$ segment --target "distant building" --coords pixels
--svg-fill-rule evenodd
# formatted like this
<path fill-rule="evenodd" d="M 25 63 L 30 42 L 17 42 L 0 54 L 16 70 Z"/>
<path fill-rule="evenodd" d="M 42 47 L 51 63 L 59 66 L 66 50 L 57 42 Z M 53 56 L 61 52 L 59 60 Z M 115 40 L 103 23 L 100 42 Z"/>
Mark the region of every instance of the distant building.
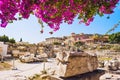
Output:
<path fill-rule="evenodd" d="M 4 44 L 4 42 L 0 42 L 0 56 L 6 56 L 7 55 L 7 51 L 8 45 Z"/>
<path fill-rule="evenodd" d="M 71 37 L 70 35 L 71 41 L 76 42 L 77 42 L 79 41 L 87 44 L 92 43 L 101 42 L 105 43 L 103 42 L 108 42 L 109 35 L 108 37 L 108 35 L 104 35 L 96 34 L 99 36 L 95 37 L 94 36 L 93 34 L 85 34 L 83 33 L 79 34 L 71 33 Z"/>
<path fill-rule="evenodd" d="M 96 34 L 97 35 L 91 34 L 86 34 L 82 33 L 78 34 L 72 33 L 71 34 L 70 36 L 65 36 L 61 38 L 59 37 L 54 37 L 46 38 L 46 41 L 40 42 L 43 44 L 53 44 L 54 42 L 63 43 L 63 42 L 68 45 L 73 46 L 74 46 L 75 41 L 76 42 L 80 42 L 78 41 L 85 43 L 85 44 L 89 44 L 94 43 L 92 44 L 102 42 L 108 42 L 109 35 L 108 37 L 108 35 L 104 35 Z"/>
<path fill-rule="evenodd" d="M 63 38 L 57 37 L 52 37 L 50 38 L 46 38 L 46 42 L 44 43 L 49 44 L 53 44 L 55 42 L 61 43 L 65 40 Z"/>
<path fill-rule="evenodd" d="M 75 42 L 79 42 L 79 41 L 84 43 L 88 42 L 92 42 L 94 40 L 89 37 L 92 35 L 88 34 L 84 34 L 84 33 L 79 34 L 71 33 L 72 34 L 68 37 L 67 38 L 65 41 L 65 43 L 72 46 L 72 44 L 73 46 Z"/>
<path fill-rule="evenodd" d="M 110 35 L 104 35 L 96 34 L 98 35 L 93 35 L 92 40 L 93 38 L 94 43 L 103 43 L 108 42 L 109 36 Z"/>

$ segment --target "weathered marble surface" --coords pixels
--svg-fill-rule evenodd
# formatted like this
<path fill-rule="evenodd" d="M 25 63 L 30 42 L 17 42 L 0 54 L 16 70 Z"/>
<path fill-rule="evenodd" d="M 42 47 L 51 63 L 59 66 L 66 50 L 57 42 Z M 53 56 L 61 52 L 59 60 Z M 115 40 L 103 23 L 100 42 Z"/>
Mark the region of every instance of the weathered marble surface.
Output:
<path fill-rule="evenodd" d="M 56 74 L 62 77 L 66 77 L 75 76 L 76 75 L 85 73 L 94 71 L 95 70 L 98 68 L 98 63 L 97 56 L 94 56 L 84 52 L 59 52 L 61 53 L 57 53 L 57 57 L 56 58 L 58 61 L 58 71 L 56 71 Z"/>

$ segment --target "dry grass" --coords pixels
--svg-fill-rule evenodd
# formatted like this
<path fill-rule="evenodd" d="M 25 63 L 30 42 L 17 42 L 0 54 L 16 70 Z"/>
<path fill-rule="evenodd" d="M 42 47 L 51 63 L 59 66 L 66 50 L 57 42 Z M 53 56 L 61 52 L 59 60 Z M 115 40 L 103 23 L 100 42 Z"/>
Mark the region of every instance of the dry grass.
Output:
<path fill-rule="evenodd" d="M 7 70 L 11 68 L 13 66 L 8 63 L 6 62 L 1 63 L 0 61 L 0 71 L 3 70 Z"/>
<path fill-rule="evenodd" d="M 56 78 L 51 76 L 52 75 L 44 74 L 38 75 L 40 74 L 36 74 L 32 77 L 28 79 L 31 80 L 60 80 Z"/>
<path fill-rule="evenodd" d="M 112 58 L 106 57 L 101 57 L 97 59 L 100 61 L 105 61 L 112 60 Z"/>

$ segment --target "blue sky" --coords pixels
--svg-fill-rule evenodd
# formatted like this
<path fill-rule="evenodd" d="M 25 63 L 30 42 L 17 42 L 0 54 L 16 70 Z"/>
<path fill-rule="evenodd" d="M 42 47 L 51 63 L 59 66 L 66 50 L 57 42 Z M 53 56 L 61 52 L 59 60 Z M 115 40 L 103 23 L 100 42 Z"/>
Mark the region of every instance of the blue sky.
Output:
<path fill-rule="evenodd" d="M 40 24 L 38 24 L 37 18 L 31 15 L 31 17 L 30 18 L 26 20 L 24 19 L 20 21 L 15 21 L 14 23 L 10 24 L 5 28 L 0 28 L 0 36 L 4 35 L 4 34 L 10 37 L 10 38 L 14 38 L 17 41 L 19 41 L 21 37 L 23 40 L 23 41 L 31 43 L 37 43 L 42 41 L 46 39 L 44 38 L 53 37 L 58 37 L 67 36 L 71 34 L 73 32 L 78 34 L 80 33 L 93 34 L 95 33 L 104 34 L 110 29 L 119 21 L 120 21 L 120 8 L 119 4 L 118 7 L 116 7 L 114 11 L 115 11 L 114 13 L 109 15 L 110 17 L 110 19 L 107 19 L 108 14 L 103 17 L 97 16 L 99 15 L 95 16 L 95 18 L 93 22 L 90 22 L 92 23 L 88 26 L 83 25 L 85 24 L 79 24 L 79 20 L 75 19 L 73 24 L 71 25 L 69 25 L 65 23 L 61 24 L 61 28 L 56 33 L 55 31 L 52 35 L 48 33 L 51 31 L 53 31 L 45 24 L 44 23 L 45 29 L 44 27 L 44 32 L 42 35 L 40 32 L 41 29 Z M 117 27 L 119 28 L 116 28 L 113 32 L 112 30 L 112 34 L 114 32 L 120 32 L 120 26 Z"/>

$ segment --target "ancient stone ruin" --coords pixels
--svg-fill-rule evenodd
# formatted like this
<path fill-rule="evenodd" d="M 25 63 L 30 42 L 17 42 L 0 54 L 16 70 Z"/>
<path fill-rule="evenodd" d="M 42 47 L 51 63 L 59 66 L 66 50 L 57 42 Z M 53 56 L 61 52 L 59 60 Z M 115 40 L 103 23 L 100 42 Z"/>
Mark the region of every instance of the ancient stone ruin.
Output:
<path fill-rule="evenodd" d="M 98 63 L 97 56 L 88 54 L 89 53 L 81 52 L 61 52 L 57 53 L 57 58 L 56 56 L 58 68 L 56 72 L 56 74 L 62 77 L 69 77 L 74 76 L 85 73 L 94 71 L 95 70 L 98 68 Z"/>

